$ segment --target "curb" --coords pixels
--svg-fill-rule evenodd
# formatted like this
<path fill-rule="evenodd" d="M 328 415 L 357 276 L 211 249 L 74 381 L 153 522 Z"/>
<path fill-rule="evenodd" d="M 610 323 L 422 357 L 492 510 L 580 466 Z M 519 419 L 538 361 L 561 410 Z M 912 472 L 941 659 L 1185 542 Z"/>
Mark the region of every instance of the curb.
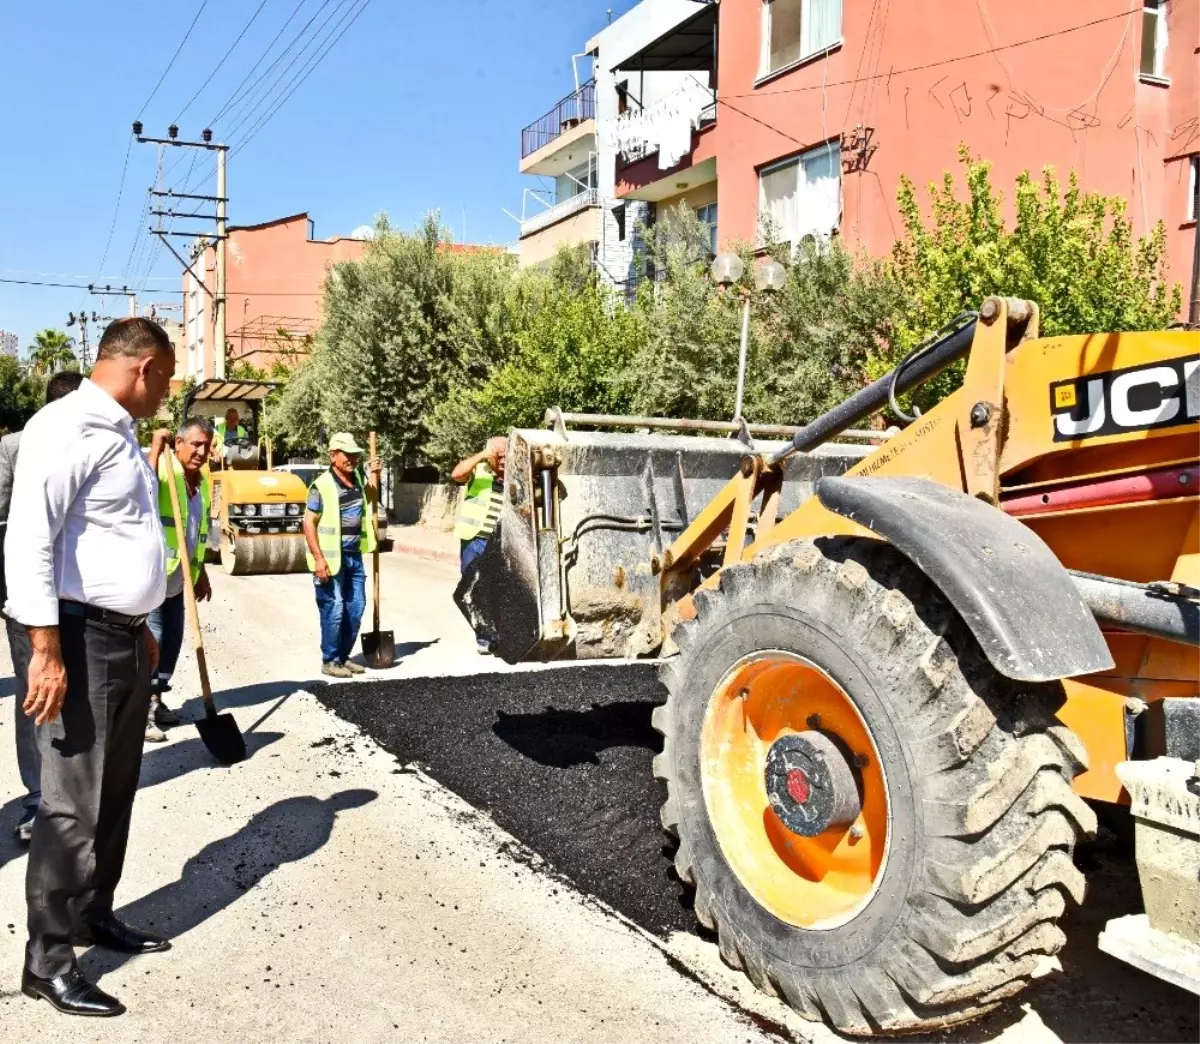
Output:
<path fill-rule="evenodd" d="M 392 553 L 405 555 L 455 565 L 459 565 L 459 556 L 452 552 L 424 546 L 393 541 Z"/>

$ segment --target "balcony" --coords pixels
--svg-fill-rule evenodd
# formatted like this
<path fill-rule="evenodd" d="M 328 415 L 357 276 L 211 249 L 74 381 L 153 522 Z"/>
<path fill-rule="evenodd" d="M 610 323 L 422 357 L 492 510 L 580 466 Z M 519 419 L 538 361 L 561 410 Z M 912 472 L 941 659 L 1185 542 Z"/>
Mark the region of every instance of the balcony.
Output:
<path fill-rule="evenodd" d="M 562 171 L 555 169 L 554 159 L 566 146 L 579 145 L 579 149 L 571 150 L 587 152 L 594 147 L 595 82 L 589 81 L 562 99 L 548 112 L 521 131 L 521 172 L 554 176 Z M 576 161 L 570 159 L 564 161 L 568 166 Z"/>
<path fill-rule="evenodd" d="M 598 190 L 589 188 L 561 201 L 543 212 L 521 222 L 520 237 L 524 238 L 561 221 L 587 208 L 598 206 L 600 201 Z"/>

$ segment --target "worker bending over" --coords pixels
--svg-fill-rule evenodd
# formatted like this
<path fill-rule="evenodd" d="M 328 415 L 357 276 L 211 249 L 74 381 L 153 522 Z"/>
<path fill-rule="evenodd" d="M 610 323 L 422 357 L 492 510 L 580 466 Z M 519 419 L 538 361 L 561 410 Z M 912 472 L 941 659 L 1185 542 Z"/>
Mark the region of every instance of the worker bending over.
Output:
<path fill-rule="evenodd" d="M 491 438 L 481 451 L 460 461 L 450 473 L 454 482 L 465 487 L 462 498 L 455 533 L 460 542 L 460 569 L 464 572 L 471 563 L 483 553 L 498 521 L 503 500 L 503 484 L 508 440 L 503 435 Z M 490 654 L 494 638 L 484 631 L 476 631 L 477 649 L 482 654 Z"/>

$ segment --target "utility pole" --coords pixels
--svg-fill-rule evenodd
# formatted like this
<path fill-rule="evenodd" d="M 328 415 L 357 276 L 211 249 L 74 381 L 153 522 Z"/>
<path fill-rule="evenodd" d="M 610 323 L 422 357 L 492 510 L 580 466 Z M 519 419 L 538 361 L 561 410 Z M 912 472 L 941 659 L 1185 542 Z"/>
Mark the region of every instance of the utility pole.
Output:
<path fill-rule="evenodd" d="M 100 323 L 101 318 L 94 310 L 90 316 L 85 312 L 81 312 L 78 316 L 73 312 L 69 313 L 67 327 L 78 325 L 81 331 L 79 361 L 80 359 L 80 369 L 85 373 L 91 368 L 91 358 L 88 337 L 88 322 Z"/>
<path fill-rule="evenodd" d="M 227 269 L 227 219 L 226 172 L 227 148 L 221 147 L 217 153 L 216 162 L 217 180 L 216 221 L 217 238 L 216 249 L 216 293 L 214 301 L 214 309 L 216 353 L 214 374 L 217 379 L 225 379 L 227 311 L 226 279 Z"/>
<path fill-rule="evenodd" d="M 128 300 L 128 313 L 130 318 L 137 317 L 137 293 L 126 286 L 114 288 L 110 285 L 99 287 L 89 283 L 88 288 L 89 293 L 103 297 L 114 296 L 125 296 Z"/>
<path fill-rule="evenodd" d="M 179 212 L 172 209 L 151 210 L 153 216 L 195 218 L 216 221 L 216 234 L 189 231 L 181 232 L 150 228 L 151 233 L 158 236 L 214 303 L 213 374 L 218 379 L 225 379 L 227 311 L 227 214 L 226 167 L 229 145 L 212 142 L 212 129 L 204 128 L 199 142 L 178 140 L 178 126 L 172 124 L 168 129 L 168 138 L 162 139 L 142 136 L 143 124 L 137 120 L 133 124 L 133 132 L 138 142 L 177 147 L 196 148 L 216 153 L 217 188 L 214 196 L 151 189 L 151 195 L 169 203 L 175 200 L 196 200 L 215 204 L 215 213 Z M 175 249 L 168 240 L 168 236 L 196 239 L 215 239 L 216 261 L 216 292 L 207 286 L 203 277 Z"/>

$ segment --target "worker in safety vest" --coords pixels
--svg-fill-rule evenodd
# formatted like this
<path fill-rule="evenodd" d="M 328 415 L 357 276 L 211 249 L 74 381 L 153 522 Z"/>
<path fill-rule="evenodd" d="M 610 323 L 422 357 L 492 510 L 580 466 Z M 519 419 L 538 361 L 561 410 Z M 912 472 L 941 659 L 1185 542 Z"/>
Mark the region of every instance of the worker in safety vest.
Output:
<path fill-rule="evenodd" d="M 231 407 L 227 410 L 224 419 L 216 421 L 212 450 L 212 454 L 215 459 L 223 461 L 226 455 L 226 444 L 228 440 L 240 441 L 248 438 L 247 430 L 240 422 L 240 416 L 237 410 Z"/>
<path fill-rule="evenodd" d="M 465 486 L 461 502 L 455 535 L 460 541 L 460 565 L 463 572 L 484 551 L 498 521 L 503 500 L 503 486 L 507 441 L 502 435 L 490 438 L 483 450 L 460 461 L 451 472 L 453 482 Z M 477 648 L 481 654 L 490 654 L 494 638 L 487 633 L 476 632 Z"/>
<path fill-rule="evenodd" d="M 164 728 L 179 723 L 179 714 L 165 706 L 162 696 L 171 689 L 170 681 L 182 646 L 185 624 L 184 583 L 191 582 L 198 602 L 211 598 L 211 588 L 204 565 L 211 513 L 211 487 L 204 465 L 208 460 L 214 433 L 213 424 L 207 417 L 196 416 L 187 419 L 173 439 L 175 462 L 174 477 L 188 552 L 188 570 L 183 569 L 180 535 L 175 525 L 167 460 L 163 450 L 172 436 L 167 429 L 154 432 L 148 460 L 158 477 L 158 508 L 165 539 L 166 595 L 162 604 L 149 615 L 147 623 L 159 644 L 160 657 L 151 689 L 151 705 L 146 727 L 146 741 L 165 742 Z"/>
<path fill-rule="evenodd" d="M 349 659 L 359 631 L 365 603 L 365 568 L 362 556 L 377 548 L 376 518 L 359 465 L 363 452 L 350 433 L 336 433 L 329 442 L 330 467 L 310 485 L 303 525 L 307 546 L 307 564 L 312 572 L 321 628 L 322 674 L 345 679 L 365 670 Z M 370 460 L 369 469 L 377 483 L 382 468 L 379 459 Z"/>

